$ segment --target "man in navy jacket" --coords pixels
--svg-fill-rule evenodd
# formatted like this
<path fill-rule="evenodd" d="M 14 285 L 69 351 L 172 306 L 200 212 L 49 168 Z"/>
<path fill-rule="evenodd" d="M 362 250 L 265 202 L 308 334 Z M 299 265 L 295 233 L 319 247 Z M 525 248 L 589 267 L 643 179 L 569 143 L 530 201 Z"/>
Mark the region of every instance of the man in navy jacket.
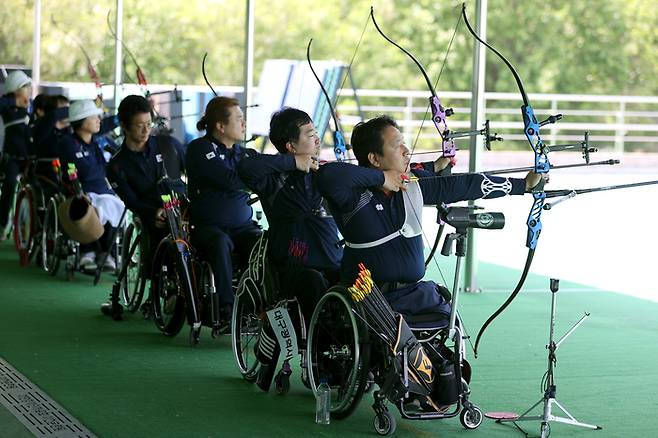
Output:
<path fill-rule="evenodd" d="M 425 274 L 422 232 L 422 206 L 510 195 L 521 195 L 541 183 L 541 176 L 532 172 L 524 179 L 498 177 L 476 174 L 427 178 L 428 168 L 440 172 L 449 164 L 449 159 L 441 158 L 433 163 L 424 163 L 423 168 L 411 168 L 411 174 L 420 178 L 407 183 L 410 162 L 409 151 L 395 121 L 388 116 L 381 116 L 355 126 L 351 139 L 353 150 L 359 164 L 333 163 L 323 166 L 318 173 L 318 188 L 328 201 L 346 245 L 341 267 L 341 280 L 351 284 L 357 275 L 358 263 L 363 262 L 395 311 L 405 315 L 437 313 L 450 313 L 449 303 L 438 291 L 435 282 L 421 280 Z"/>

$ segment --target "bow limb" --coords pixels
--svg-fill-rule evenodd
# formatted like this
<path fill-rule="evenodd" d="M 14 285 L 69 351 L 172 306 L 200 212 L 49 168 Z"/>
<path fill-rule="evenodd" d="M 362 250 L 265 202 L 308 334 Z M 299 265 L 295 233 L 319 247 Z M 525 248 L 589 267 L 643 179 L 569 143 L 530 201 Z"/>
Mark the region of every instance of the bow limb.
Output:
<path fill-rule="evenodd" d="M 111 10 L 109 10 L 106 19 L 107 25 L 111 35 L 120 42 L 123 48 L 126 52 L 135 66 L 136 70 L 137 81 L 139 86 L 144 88 L 148 97 L 149 93 L 148 89 L 148 84 L 145 76 L 135 57 L 132 52 L 122 39 L 118 37 L 115 30 L 112 27 L 110 19 Z"/>
<path fill-rule="evenodd" d="M 206 59 L 209 53 L 205 52 L 202 61 L 202 74 L 205 81 L 213 93 L 216 98 L 218 95 L 209 81 L 206 74 L 205 65 Z"/>
<path fill-rule="evenodd" d="M 337 161 L 345 161 L 347 157 L 347 149 L 341 126 L 339 122 L 334 108 L 328 93 L 312 65 L 310 53 L 311 46 L 313 39 L 311 38 L 308 44 L 306 54 L 309 67 L 312 73 L 319 85 L 328 105 L 330 113 L 334 122 L 335 128 L 334 135 L 334 151 Z"/>
<path fill-rule="evenodd" d="M 87 63 L 87 71 L 90 78 L 94 83 L 97 91 L 97 97 L 100 106 L 103 106 L 102 86 L 100 78 L 92 62 L 91 58 L 85 48 L 80 39 L 68 32 L 60 28 L 58 24 L 53 15 L 51 15 L 50 18 L 53 25 L 58 31 L 62 33 L 73 41 L 76 46 L 80 49 L 83 54 Z"/>
<path fill-rule="evenodd" d="M 515 80 L 523 101 L 521 108 L 524 126 L 524 133 L 534 153 L 535 159 L 534 171 L 539 174 L 548 173 L 551 166 L 547 155 L 548 151 L 540 137 L 540 125 L 531 106 L 520 77 L 510 62 L 496 49 L 478 36 L 470 24 L 466 15 L 466 7 L 465 2 L 462 6 L 462 16 L 469 31 L 476 40 L 495 53 L 505 64 L 511 72 Z M 475 344 L 474 353 L 477 357 L 477 350 L 481 337 L 493 320 L 503 312 L 519 293 L 524 283 L 530 268 L 539 237 L 542 229 L 541 215 L 546 195 L 542 187 L 541 189 L 532 193 L 534 199 L 526 223 L 528 230 L 527 234 L 526 245 L 529 249 L 528 254 L 523 272 L 514 290 L 507 299 L 487 320 L 478 333 Z"/>
<path fill-rule="evenodd" d="M 477 357 L 477 354 L 479 343 L 483 334 L 487 328 L 513 301 L 520 291 L 529 271 L 534 256 L 535 250 L 533 249 L 529 249 L 524 269 L 520 279 L 514 290 L 506 300 L 484 323 L 477 335 L 474 348 L 474 356 Z"/>
<path fill-rule="evenodd" d="M 454 159 L 456 151 L 456 147 L 454 141 L 449 136 L 449 131 L 447 125 L 446 118 L 453 114 L 452 108 L 444 108 L 425 69 L 415 56 L 390 38 L 383 32 L 376 21 L 374 14 L 374 7 L 371 7 L 370 17 L 375 27 L 382 37 L 395 46 L 408 56 L 418 67 L 426 82 L 431 95 L 429 100 L 432 113 L 432 120 L 442 139 L 442 156 L 451 158 L 451 162 L 454 166 Z M 418 138 L 417 138 L 412 147 L 412 153 L 415 148 Z"/>

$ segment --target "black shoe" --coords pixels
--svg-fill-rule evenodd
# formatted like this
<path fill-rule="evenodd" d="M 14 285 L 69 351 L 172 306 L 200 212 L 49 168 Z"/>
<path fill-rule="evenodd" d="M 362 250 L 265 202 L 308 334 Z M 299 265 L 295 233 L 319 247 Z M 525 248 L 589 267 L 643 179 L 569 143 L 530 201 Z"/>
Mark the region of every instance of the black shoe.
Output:
<path fill-rule="evenodd" d="M 258 374 L 256 382 L 257 386 L 263 391 L 268 392 L 275 373 L 276 364 L 261 364 Z"/>
<path fill-rule="evenodd" d="M 222 305 L 219 311 L 219 320 L 216 329 L 217 334 L 228 334 L 231 332 L 231 328 L 232 312 L 233 308 L 232 304 L 226 304 Z"/>
<path fill-rule="evenodd" d="M 100 309 L 103 314 L 107 316 L 110 316 L 115 319 L 121 319 L 121 315 L 123 312 L 123 306 L 117 303 L 115 307 L 111 302 L 106 302 L 101 305 Z"/>

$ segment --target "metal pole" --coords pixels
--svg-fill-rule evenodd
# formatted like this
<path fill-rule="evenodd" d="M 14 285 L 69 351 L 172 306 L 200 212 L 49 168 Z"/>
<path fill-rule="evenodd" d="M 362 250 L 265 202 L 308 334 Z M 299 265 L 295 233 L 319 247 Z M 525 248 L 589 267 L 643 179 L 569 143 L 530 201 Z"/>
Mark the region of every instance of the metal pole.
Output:
<path fill-rule="evenodd" d="M 245 31 L 245 51 L 244 74 L 244 84 L 245 124 L 246 122 L 245 138 L 249 138 L 251 134 L 249 127 L 249 115 L 251 111 L 252 99 L 251 92 L 253 80 L 253 53 L 254 31 L 254 13 L 256 0 L 247 0 Z"/>
<path fill-rule="evenodd" d="M 40 78 L 40 59 L 41 37 L 41 0 L 35 0 L 34 5 L 34 18 L 33 41 L 33 51 L 32 70 L 31 74 L 32 80 L 32 97 L 36 96 L 39 92 Z"/>
<path fill-rule="evenodd" d="M 113 107 L 115 112 L 117 111 L 120 101 L 119 89 L 122 84 L 122 46 L 121 42 L 122 36 L 122 26 L 123 4 L 123 0 L 116 0 L 116 15 L 115 28 L 116 32 L 115 43 L 115 56 L 113 94 Z"/>
<path fill-rule="evenodd" d="M 478 41 L 474 41 L 472 77 L 471 92 L 471 130 L 478 130 L 484 122 L 485 110 L 485 73 L 486 61 L 485 56 L 486 52 Z M 477 283 L 477 265 L 478 261 L 475 229 L 468 234 L 467 246 L 469 250 L 466 255 L 464 277 L 464 291 L 469 292 L 480 292 Z M 481 136 L 474 136 L 470 138 L 469 153 L 469 172 L 474 172 L 481 168 L 480 152 L 483 148 L 483 140 Z M 486 28 L 487 0 L 476 0 L 475 5 L 476 16 L 475 31 L 481 38 L 486 40 Z M 469 205 L 474 205 L 473 201 L 469 201 Z"/>

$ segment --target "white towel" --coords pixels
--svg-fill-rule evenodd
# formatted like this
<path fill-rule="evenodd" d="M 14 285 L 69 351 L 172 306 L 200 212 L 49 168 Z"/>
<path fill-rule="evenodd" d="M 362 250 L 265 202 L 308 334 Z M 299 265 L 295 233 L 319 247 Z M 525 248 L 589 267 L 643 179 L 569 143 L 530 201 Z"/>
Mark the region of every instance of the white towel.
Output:
<path fill-rule="evenodd" d="M 120 224 L 121 217 L 125 207 L 122 201 L 118 196 L 110 194 L 99 194 L 91 192 L 87 194 L 90 199 L 92 204 L 98 213 L 100 221 L 103 225 L 108 222 L 114 227 L 118 227 Z"/>

